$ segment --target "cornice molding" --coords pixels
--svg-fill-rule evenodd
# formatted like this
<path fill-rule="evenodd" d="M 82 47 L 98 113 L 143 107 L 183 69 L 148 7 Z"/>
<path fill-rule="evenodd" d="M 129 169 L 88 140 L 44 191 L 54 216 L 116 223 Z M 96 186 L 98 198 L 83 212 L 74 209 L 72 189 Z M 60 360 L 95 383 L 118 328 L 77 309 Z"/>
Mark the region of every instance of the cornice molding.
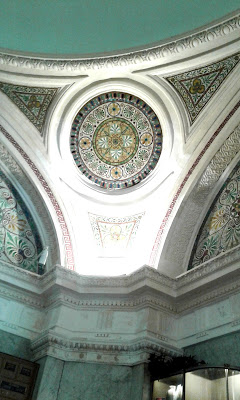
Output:
<path fill-rule="evenodd" d="M 64 281 L 67 280 L 77 282 L 79 286 L 84 287 L 90 287 L 109 288 L 113 287 L 128 288 L 131 290 L 134 290 L 134 286 L 141 283 L 143 280 L 148 279 L 153 282 L 169 288 L 174 288 L 175 284 L 175 279 L 160 273 L 155 269 L 146 265 L 142 267 L 136 271 L 128 275 L 112 277 L 104 276 L 92 276 L 80 275 L 73 271 L 67 269 L 58 265 L 50 271 L 43 276 L 46 281 L 51 280 L 51 271 L 57 271 L 57 277 Z"/>
<path fill-rule="evenodd" d="M 139 296 L 120 298 L 113 295 L 110 299 L 108 295 L 108 297 L 92 298 L 86 298 L 81 295 L 79 297 L 67 294 L 61 293 L 53 296 L 47 299 L 45 306 L 49 308 L 54 307 L 58 304 L 63 304 L 69 307 L 76 309 L 87 310 L 102 309 L 105 307 L 112 310 L 117 311 L 128 310 L 132 308 L 136 310 L 138 309 L 142 309 L 149 306 L 155 308 L 159 310 L 163 310 L 169 313 L 176 313 L 177 309 L 174 303 L 169 300 L 164 301 L 164 299 L 159 296 L 148 294 L 143 294 Z"/>
<path fill-rule="evenodd" d="M 173 347 L 165 343 L 161 343 L 161 339 L 154 339 L 147 337 L 133 341 L 129 343 L 108 343 L 108 344 L 93 342 L 68 340 L 53 333 L 47 332 L 32 342 L 31 348 L 33 353 L 33 360 L 36 361 L 44 356 L 49 355 L 65 361 L 75 361 L 101 363 L 128 365 L 135 365 L 147 361 L 149 356 L 152 352 L 157 353 L 163 353 L 170 356 L 183 354 L 181 350 Z"/>
<path fill-rule="evenodd" d="M 229 284 L 219 288 L 215 290 L 210 291 L 207 293 L 203 295 L 197 297 L 192 300 L 188 298 L 188 301 L 183 302 L 178 304 L 177 311 L 178 314 L 183 312 L 184 311 L 193 309 L 200 306 L 202 307 L 219 298 L 227 295 L 232 294 L 237 291 L 239 291 L 240 285 L 240 279 L 235 280 Z"/>
<path fill-rule="evenodd" d="M 40 309 L 44 308 L 44 300 L 43 300 L 35 295 L 24 294 L 21 290 L 17 290 L 15 289 L 13 290 L 9 289 L 9 287 L 5 285 L 1 285 L 0 290 L 0 296 L 4 298 L 6 298 L 19 302 L 25 303 L 25 304 L 34 308 Z"/>
<path fill-rule="evenodd" d="M 135 365 L 146 361 L 150 352 L 180 352 L 179 348 L 197 340 L 204 340 L 195 319 L 201 318 L 202 308 L 209 304 L 220 315 L 209 329 L 205 325 L 200 327 L 212 337 L 224 327 L 226 333 L 231 332 L 239 326 L 238 310 L 222 312 L 222 309 L 231 310 L 231 305 L 239 295 L 240 284 L 239 255 L 240 246 L 207 262 L 174 279 L 167 277 L 150 267 L 145 266 L 129 276 L 111 277 L 94 277 L 82 276 L 77 273 L 59 266 L 54 267 L 44 275 L 39 276 L 6 263 L 0 265 L 0 297 L 9 315 L 1 323 L 6 330 L 32 339 L 33 359 L 37 360 L 48 355 L 62 360 L 113 364 L 120 365 Z M 180 338 L 175 328 L 184 323 L 185 314 L 191 327 L 189 331 L 183 331 Z M 17 316 L 13 325 L 11 313 L 18 304 L 17 310 L 23 310 L 21 321 Z M 72 318 L 76 319 L 71 327 Z M 164 286 L 164 281 L 169 286 Z"/>
<path fill-rule="evenodd" d="M 177 285 L 177 289 L 183 288 L 184 286 L 188 285 L 193 282 L 199 281 L 202 277 L 203 278 L 207 277 L 215 272 L 219 272 L 224 270 L 226 273 L 226 267 L 231 267 L 234 263 L 238 268 L 239 260 L 239 256 L 240 244 L 234 248 L 226 252 L 221 254 L 210 260 L 209 260 L 195 268 L 188 271 L 184 274 L 176 278 Z"/>
<path fill-rule="evenodd" d="M 187 50 L 196 50 L 199 52 L 204 45 L 209 44 L 213 47 L 218 39 L 230 38 L 232 33 L 240 29 L 240 16 L 238 11 L 235 16 L 227 19 L 222 22 L 203 29 L 200 29 L 196 32 L 192 33 L 188 36 L 177 37 L 172 41 L 143 49 L 139 50 L 134 50 L 123 53 L 110 55 L 106 56 L 80 57 L 57 58 L 44 56 L 33 56 L 18 54 L 13 54 L 12 52 L 2 51 L 0 54 L 0 65 L 9 67 L 18 68 L 25 70 L 29 69 L 34 70 L 60 72 L 84 72 L 92 70 L 108 69 L 115 67 L 129 67 L 141 64 L 148 66 L 148 64 L 154 62 L 174 56 L 183 54 Z"/>
<path fill-rule="evenodd" d="M 3 297 L 11 298 L 37 308 L 52 308 L 59 304 L 63 304 L 67 307 L 83 309 L 105 308 L 114 310 L 137 309 L 147 307 L 152 307 L 173 314 L 177 314 L 185 310 L 189 310 L 211 301 L 215 301 L 235 292 L 240 287 L 239 272 L 239 246 L 219 255 L 214 259 L 210 260 L 174 279 L 166 276 L 149 266 L 144 266 L 130 275 L 115 277 L 96 277 L 84 276 L 57 265 L 42 276 L 37 275 L 6 263 L 1 263 L 0 279 L 4 284 L 0 293 Z M 213 283 L 218 278 L 218 287 L 209 287 L 209 282 Z M 193 298 L 194 290 L 198 295 Z M 6 287 L 9 281 L 11 288 Z M 13 284 L 17 289 L 12 289 Z"/>

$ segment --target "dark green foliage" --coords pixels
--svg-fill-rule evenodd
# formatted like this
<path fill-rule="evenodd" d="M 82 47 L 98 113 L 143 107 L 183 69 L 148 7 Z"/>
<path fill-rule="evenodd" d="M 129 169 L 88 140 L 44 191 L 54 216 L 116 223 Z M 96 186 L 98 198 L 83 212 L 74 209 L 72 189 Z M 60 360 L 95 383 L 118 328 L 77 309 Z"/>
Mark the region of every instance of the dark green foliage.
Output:
<path fill-rule="evenodd" d="M 205 361 L 197 361 L 194 356 L 182 356 L 172 357 L 163 353 L 159 355 L 151 354 L 149 358 L 149 363 L 148 365 L 151 378 L 153 381 L 185 371 L 205 364 Z"/>

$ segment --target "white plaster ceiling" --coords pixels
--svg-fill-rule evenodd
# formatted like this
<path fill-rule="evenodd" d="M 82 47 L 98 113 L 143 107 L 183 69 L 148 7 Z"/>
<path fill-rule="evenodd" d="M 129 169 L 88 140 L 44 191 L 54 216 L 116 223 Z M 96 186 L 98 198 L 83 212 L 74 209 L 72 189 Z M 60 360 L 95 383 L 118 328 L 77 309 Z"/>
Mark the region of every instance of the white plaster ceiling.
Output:
<path fill-rule="evenodd" d="M 203 218 L 191 210 L 192 203 L 188 199 L 215 154 L 239 122 L 239 110 L 235 110 L 233 118 L 226 119 L 239 101 L 239 66 L 234 69 L 227 79 L 204 108 L 195 122 L 191 125 L 183 102 L 165 78 L 174 75 L 210 64 L 236 53 L 239 49 L 239 27 L 232 29 L 227 21 L 222 27 L 222 35 L 216 36 L 213 29 L 195 36 L 191 46 L 187 47 L 185 42 L 178 43 L 179 51 L 176 56 L 169 45 L 158 52 L 150 49 L 145 58 L 143 53 L 133 55 L 131 61 L 128 55 L 115 60 L 93 58 L 89 64 L 78 60 L 74 61 L 26 59 L 22 62 L 18 57 L 3 58 L 0 73 L 0 81 L 18 85 L 26 85 L 40 87 L 60 88 L 49 110 L 42 138 L 36 129 L 6 96 L 1 93 L 2 110 L 0 116 L 0 122 L 6 130 L 23 149 L 39 170 L 55 197 L 61 209 L 66 222 L 71 242 L 68 249 L 65 235 L 61 236 L 59 225 L 60 221 L 53 209 L 54 205 L 49 199 L 34 171 L 6 136 L 1 139 L 34 184 L 48 207 L 58 234 L 59 247 L 62 248 L 65 240 L 65 253 L 61 253 L 60 263 L 67 266 L 67 254 L 73 250 L 75 270 L 81 274 L 92 275 L 116 275 L 127 274 L 145 264 L 158 268 L 167 275 L 174 277 L 186 271 L 187 265 L 183 255 L 176 262 L 176 243 L 181 235 L 186 239 L 182 242 L 181 255 L 188 251 L 188 243 L 193 240 L 194 231 L 188 228 L 188 218 L 200 225 Z M 93 97 L 112 90 L 131 93 L 146 101 L 158 116 L 163 131 L 163 145 L 161 157 L 156 167 L 148 177 L 136 186 L 117 191 L 104 191 L 81 175 L 74 164 L 70 150 L 69 139 L 73 119 L 80 108 Z M 139 214 L 143 215 L 140 222 L 131 248 L 99 252 L 89 218 L 89 213 L 110 219 L 117 218 L 122 219 Z M 216 189 L 215 185 L 211 190 L 206 201 L 206 211 Z M 183 221 L 179 216 L 185 204 L 187 208 Z M 220 134 L 211 139 L 223 122 L 225 122 Z M 170 230 L 176 225 L 178 226 L 177 235 Z M 203 41 L 199 40 L 203 36 L 210 39 Z M 101 62 L 101 68 L 94 67 Z M 175 252 L 175 256 L 169 256 Z"/>

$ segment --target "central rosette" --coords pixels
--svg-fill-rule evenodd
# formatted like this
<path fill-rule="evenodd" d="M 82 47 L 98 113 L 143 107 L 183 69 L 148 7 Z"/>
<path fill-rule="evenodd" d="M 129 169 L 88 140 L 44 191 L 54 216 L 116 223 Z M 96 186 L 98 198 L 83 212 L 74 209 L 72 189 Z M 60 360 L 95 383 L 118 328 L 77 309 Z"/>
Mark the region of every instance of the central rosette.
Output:
<path fill-rule="evenodd" d="M 116 166 L 121 165 L 126 163 L 133 158 L 137 151 L 139 142 L 139 138 L 136 130 L 134 126 L 129 122 L 121 118 L 111 118 L 104 121 L 99 125 L 94 134 L 93 139 L 93 147 L 97 156 L 98 156 L 100 160 L 108 164 Z"/>
<path fill-rule="evenodd" d="M 80 173 L 84 175 L 95 184 L 99 186 L 103 189 L 111 190 L 128 188 L 139 183 L 149 175 L 155 167 L 159 159 L 162 148 L 162 133 L 160 123 L 154 111 L 141 99 L 131 94 L 120 92 L 108 92 L 99 95 L 91 99 L 83 105 L 76 115 L 72 124 L 70 140 L 70 147 L 73 159 Z"/>

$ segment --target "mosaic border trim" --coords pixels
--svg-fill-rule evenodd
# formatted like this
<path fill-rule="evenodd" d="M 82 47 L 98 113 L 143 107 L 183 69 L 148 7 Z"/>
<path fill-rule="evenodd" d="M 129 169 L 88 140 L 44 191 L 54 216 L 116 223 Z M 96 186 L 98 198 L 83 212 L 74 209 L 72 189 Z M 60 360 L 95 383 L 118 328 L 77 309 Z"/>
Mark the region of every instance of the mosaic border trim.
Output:
<path fill-rule="evenodd" d="M 219 134 L 226 124 L 238 109 L 240 106 L 240 101 L 239 101 L 224 120 L 209 140 L 203 149 L 198 156 L 186 175 L 178 189 L 172 200 L 169 208 L 163 219 L 157 234 L 153 248 L 150 256 L 149 263 L 150 266 L 154 266 L 157 255 L 158 250 L 165 228 L 167 225 L 169 218 L 180 195 L 185 185 L 192 174 L 194 170 L 207 150 Z"/>
<path fill-rule="evenodd" d="M 73 270 L 74 270 L 74 259 L 72 245 L 68 227 L 59 204 L 56 199 L 52 191 L 42 175 L 36 166 L 30 158 L 22 148 L 4 128 L 1 124 L 0 126 L 0 130 L 3 134 L 10 142 L 21 155 L 30 167 L 43 187 L 53 206 L 57 216 L 63 236 L 65 246 L 65 250 L 67 263 L 67 268 Z"/>
<path fill-rule="evenodd" d="M 0 64 L 14 67 L 18 67 L 28 69 L 43 70 L 41 71 L 51 70 L 55 72 L 83 71 L 94 70 L 107 69 L 115 67 L 123 67 L 132 66 L 141 63 L 145 64 L 159 59 L 163 59 L 172 56 L 181 55 L 184 51 L 198 48 L 202 45 L 210 43 L 222 37 L 224 38 L 236 30 L 240 29 L 240 13 L 237 11 L 236 15 L 221 22 L 207 28 L 201 29 L 196 33 L 191 33 L 186 36 L 178 38 L 166 44 L 159 45 L 139 50 L 134 50 L 118 55 L 111 55 L 107 57 L 101 57 L 97 56 L 92 58 L 74 58 L 64 59 L 36 57 L 32 56 L 13 55 L 3 51 L 0 54 Z"/>

